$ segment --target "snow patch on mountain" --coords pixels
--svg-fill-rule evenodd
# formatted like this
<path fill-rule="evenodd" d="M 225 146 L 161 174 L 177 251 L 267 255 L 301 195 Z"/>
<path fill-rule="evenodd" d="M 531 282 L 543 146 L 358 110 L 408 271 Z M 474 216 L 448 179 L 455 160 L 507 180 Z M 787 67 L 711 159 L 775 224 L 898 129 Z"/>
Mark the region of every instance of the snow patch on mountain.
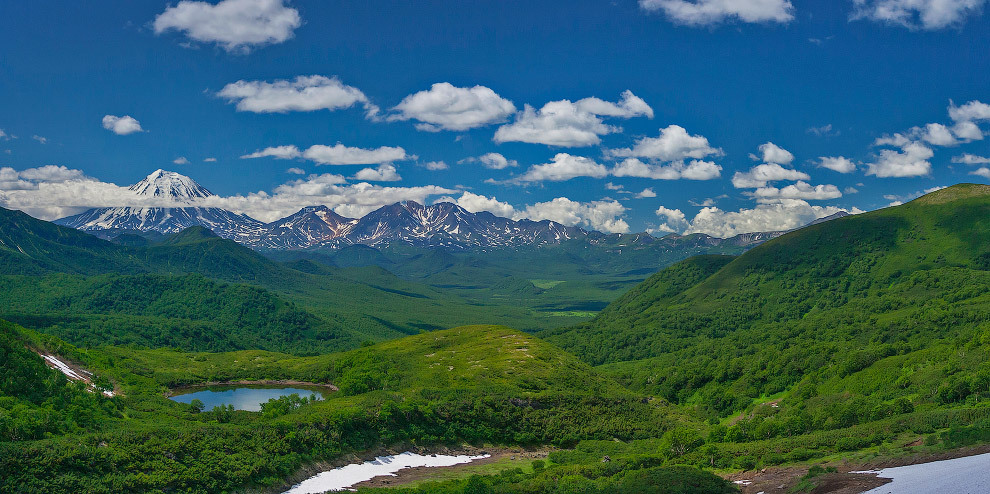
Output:
<path fill-rule="evenodd" d="M 554 245 L 578 239 L 596 246 L 618 241 L 643 245 L 659 242 L 672 248 L 689 247 L 711 247 L 720 245 L 751 246 L 779 236 L 787 232 L 756 232 L 723 239 L 700 234 L 657 238 L 647 234 L 620 235 L 589 231 L 551 221 L 514 220 L 483 211 L 472 213 L 452 202 L 441 202 L 426 206 L 413 201 L 401 202 L 381 207 L 359 219 L 343 217 L 324 205 L 307 206 L 294 214 L 270 223 L 264 223 L 248 216 L 219 208 L 195 206 L 199 201 L 213 197 L 212 193 L 187 176 L 159 169 L 128 189 L 140 196 L 153 197 L 175 207 L 113 207 L 92 209 L 81 214 L 56 220 L 57 224 L 94 232 L 124 230 L 155 231 L 168 234 L 193 226 L 204 226 L 222 238 L 231 239 L 256 249 L 277 250 L 315 248 L 337 248 L 353 245 L 364 245 L 380 248 L 396 245 L 457 250 L 513 248 L 531 246 Z"/>

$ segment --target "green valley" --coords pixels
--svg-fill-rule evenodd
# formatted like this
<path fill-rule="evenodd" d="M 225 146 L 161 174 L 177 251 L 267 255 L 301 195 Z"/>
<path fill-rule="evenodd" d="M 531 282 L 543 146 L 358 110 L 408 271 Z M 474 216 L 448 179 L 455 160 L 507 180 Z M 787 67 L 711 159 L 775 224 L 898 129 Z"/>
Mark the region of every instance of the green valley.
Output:
<path fill-rule="evenodd" d="M 2 248 L 10 272 L 1 277 L 3 357 L 4 379 L 0 388 L 0 490 L 62 492 L 278 491 L 309 469 L 385 450 L 512 446 L 553 448 L 544 460 L 493 474 L 456 476 L 395 489 L 401 492 L 735 492 L 736 487 L 716 475 L 784 465 L 806 468 L 823 463 L 860 462 L 990 443 L 990 264 L 990 186 L 958 185 L 929 194 L 907 204 L 812 225 L 767 242 L 739 256 L 707 254 L 677 262 L 636 285 L 587 322 L 528 333 L 496 325 L 458 325 L 470 318 L 536 321 L 520 302 L 577 282 L 576 261 L 525 276 L 521 258 L 497 261 L 439 251 L 405 253 L 408 264 L 397 263 L 396 252 L 376 251 L 392 260 L 350 266 L 312 254 L 276 262 L 198 228 L 137 247 L 114 244 L 8 213 Z M 176 388 L 226 382 L 281 382 L 332 385 L 339 389 L 320 401 L 272 400 L 259 412 L 189 407 L 166 398 Z M 82 384 L 46 366 L 40 355 L 53 355 L 93 374 Z M 507 279 L 482 305 L 476 292 Z M 351 259 L 371 253 L 352 248 Z M 579 300 L 577 288 L 561 299 Z M 457 287 L 446 293 L 440 279 Z M 478 279 L 474 289 L 458 283 Z"/>

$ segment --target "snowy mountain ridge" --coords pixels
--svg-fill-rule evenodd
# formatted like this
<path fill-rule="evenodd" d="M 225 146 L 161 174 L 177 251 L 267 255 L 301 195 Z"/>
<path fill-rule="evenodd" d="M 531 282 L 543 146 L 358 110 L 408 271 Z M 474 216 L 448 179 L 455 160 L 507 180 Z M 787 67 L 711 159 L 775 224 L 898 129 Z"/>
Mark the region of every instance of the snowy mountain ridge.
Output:
<path fill-rule="evenodd" d="M 700 234 L 657 238 L 647 234 L 620 235 L 590 231 L 548 220 L 514 220 L 483 211 L 473 213 L 451 202 L 423 205 L 413 201 L 401 202 L 381 207 L 358 219 L 343 217 L 324 205 L 307 206 L 287 217 L 268 223 L 220 208 L 194 206 L 196 200 L 213 197 L 211 192 L 190 178 L 178 173 L 159 169 L 128 188 L 141 196 L 154 197 L 178 204 L 189 203 L 189 207 L 117 207 L 95 208 L 79 214 L 56 220 L 55 223 L 98 234 L 108 234 L 123 230 L 154 231 L 166 234 L 175 233 L 192 226 L 203 226 L 223 238 L 234 240 L 255 249 L 278 250 L 317 248 L 337 248 L 353 245 L 365 245 L 378 248 L 401 245 L 432 248 L 441 247 L 453 250 L 489 249 L 552 245 L 578 239 L 596 245 L 620 240 L 624 243 L 686 245 L 705 247 L 724 245 L 746 246 L 761 243 L 786 232 L 758 232 L 722 239 Z"/>

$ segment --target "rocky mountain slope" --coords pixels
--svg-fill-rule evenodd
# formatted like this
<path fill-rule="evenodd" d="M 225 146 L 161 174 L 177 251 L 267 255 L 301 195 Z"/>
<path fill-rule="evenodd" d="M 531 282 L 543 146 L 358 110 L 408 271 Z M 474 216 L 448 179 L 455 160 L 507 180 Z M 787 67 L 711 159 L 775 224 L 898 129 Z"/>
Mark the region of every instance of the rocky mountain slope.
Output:
<path fill-rule="evenodd" d="M 649 246 L 665 249 L 687 249 L 703 247 L 749 247 L 781 235 L 786 232 L 765 232 L 747 233 L 724 239 L 701 234 L 671 235 L 659 238 L 646 234 L 610 234 L 586 230 L 552 221 L 513 220 L 482 211 L 474 213 L 448 201 L 426 206 L 410 200 L 384 206 L 358 219 L 343 217 L 324 205 L 308 206 L 289 216 L 267 224 L 245 215 L 214 207 L 201 207 L 203 200 L 214 196 L 211 192 L 190 178 L 174 172 L 158 170 L 128 189 L 144 200 L 151 198 L 176 207 L 118 207 L 96 208 L 77 215 L 55 220 L 57 224 L 83 230 L 105 238 L 113 238 L 129 231 L 175 233 L 191 226 L 203 226 L 223 238 L 230 239 L 259 250 L 334 249 L 354 245 L 363 245 L 379 248 L 406 246 L 421 248 L 443 248 L 455 251 L 485 250 L 556 245 L 577 240 L 597 246 L 613 246 L 617 244 Z"/>

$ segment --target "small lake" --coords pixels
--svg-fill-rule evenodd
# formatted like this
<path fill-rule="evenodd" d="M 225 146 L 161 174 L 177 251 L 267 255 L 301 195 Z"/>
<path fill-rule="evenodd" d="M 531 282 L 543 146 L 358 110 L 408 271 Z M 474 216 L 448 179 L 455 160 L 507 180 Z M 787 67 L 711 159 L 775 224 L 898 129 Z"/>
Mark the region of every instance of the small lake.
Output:
<path fill-rule="evenodd" d="M 934 462 L 882 469 L 878 471 L 853 473 L 874 473 L 883 478 L 891 478 L 892 482 L 869 491 L 863 494 L 921 494 L 936 493 L 976 494 L 990 492 L 990 453 Z"/>
<path fill-rule="evenodd" d="M 233 405 L 236 410 L 255 411 L 261 411 L 261 404 L 273 399 L 296 394 L 301 398 L 308 398 L 315 395 L 317 399 L 324 399 L 323 392 L 313 389 L 307 389 L 292 387 L 254 386 L 211 386 L 207 388 L 184 388 L 176 391 L 180 393 L 168 398 L 174 401 L 188 404 L 196 398 L 203 402 L 205 411 L 211 410 L 216 406 Z"/>
<path fill-rule="evenodd" d="M 379 476 L 394 476 L 401 470 L 409 468 L 426 467 L 442 467 L 468 463 L 491 456 L 486 454 L 477 456 L 459 455 L 455 456 L 447 455 L 423 455 L 407 452 L 397 455 L 376 457 L 374 460 L 358 464 L 353 464 L 320 473 L 294 486 L 283 494 L 314 494 L 348 489 L 358 483 L 370 480 Z"/>

